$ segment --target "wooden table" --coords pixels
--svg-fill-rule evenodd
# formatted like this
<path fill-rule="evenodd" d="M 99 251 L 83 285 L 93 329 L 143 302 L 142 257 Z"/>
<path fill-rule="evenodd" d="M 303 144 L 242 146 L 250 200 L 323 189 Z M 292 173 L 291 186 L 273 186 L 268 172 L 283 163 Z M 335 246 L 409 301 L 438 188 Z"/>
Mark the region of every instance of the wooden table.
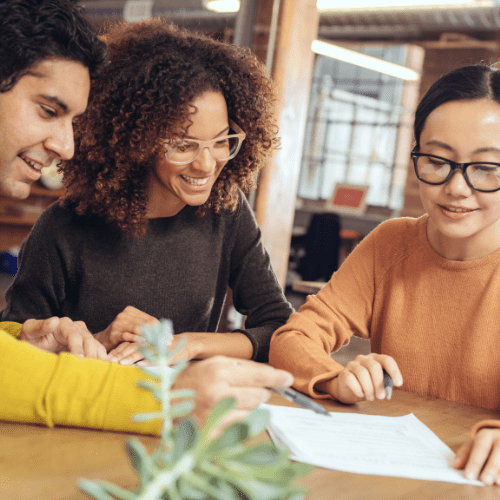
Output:
<path fill-rule="evenodd" d="M 75 485 L 78 478 L 110 480 L 124 487 L 134 487 L 135 478 L 123 446 L 129 437 L 127 434 L 68 428 L 49 429 L 39 426 L 0 422 L 0 500 L 67 500 L 87 498 Z M 383 500 L 402 499 L 435 500 L 500 499 L 500 487 L 483 487 L 440 482 L 355 474 L 318 468 L 300 481 L 309 489 L 308 500 Z M 500 418 L 500 413 L 400 391 L 395 391 L 392 401 L 372 403 L 365 402 L 354 406 L 346 406 L 327 401 L 324 406 L 330 411 L 361 413 L 376 415 L 401 416 L 412 412 L 455 451 L 467 438 L 471 427 L 476 421 L 487 418 Z M 289 404 L 279 396 L 273 395 L 270 404 Z M 138 437 L 147 446 L 152 446 L 156 439 L 151 437 Z M 267 439 L 264 433 L 259 439 Z"/>

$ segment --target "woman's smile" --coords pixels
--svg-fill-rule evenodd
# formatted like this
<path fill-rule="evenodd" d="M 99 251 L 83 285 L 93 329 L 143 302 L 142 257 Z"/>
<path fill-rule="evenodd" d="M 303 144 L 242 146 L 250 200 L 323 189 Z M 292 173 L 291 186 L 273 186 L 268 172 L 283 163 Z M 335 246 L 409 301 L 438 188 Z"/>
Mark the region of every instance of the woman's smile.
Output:
<path fill-rule="evenodd" d="M 429 215 L 428 228 L 428 240 L 435 251 L 443 257 L 452 260 L 473 260 L 489 254 L 500 248 L 500 191 L 490 192 L 480 192 L 470 187 L 460 170 L 456 170 L 450 179 L 443 184 L 435 185 L 420 182 L 420 194 L 424 208 Z M 437 107 L 428 115 L 420 137 L 420 153 L 442 157 L 458 163 L 473 162 L 500 163 L 500 103 L 487 99 L 449 101 Z"/>

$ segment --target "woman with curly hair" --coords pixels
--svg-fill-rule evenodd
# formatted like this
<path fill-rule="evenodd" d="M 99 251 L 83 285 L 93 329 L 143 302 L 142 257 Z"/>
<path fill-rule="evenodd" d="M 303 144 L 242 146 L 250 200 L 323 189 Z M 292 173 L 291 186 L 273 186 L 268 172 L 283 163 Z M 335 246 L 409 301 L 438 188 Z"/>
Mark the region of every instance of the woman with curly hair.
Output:
<path fill-rule="evenodd" d="M 258 59 L 244 50 L 176 27 L 166 20 L 156 19 L 133 25 L 119 24 L 105 36 L 111 62 L 91 90 L 88 109 L 77 125 L 74 158 L 62 164 L 66 190 L 65 200 L 50 207 L 40 218 L 21 249 L 18 273 L 7 295 L 7 305 L 2 319 L 21 322 L 28 318 L 64 316 L 84 322 L 116 360 L 128 365 L 142 358 L 136 347 L 141 339 L 141 324 L 163 318 L 172 318 L 177 339 L 184 337 L 183 359 L 205 358 L 217 354 L 267 361 L 271 335 L 293 312 L 277 281 L 252 212 L 244 195 L 254 186 L 254 177 L 278 145 L 273 110 L 276 98 L 271 83 Z M 235 308 L 246 317 L 245 327 L 230 333 L 216 333 L 229 285 Z"/>

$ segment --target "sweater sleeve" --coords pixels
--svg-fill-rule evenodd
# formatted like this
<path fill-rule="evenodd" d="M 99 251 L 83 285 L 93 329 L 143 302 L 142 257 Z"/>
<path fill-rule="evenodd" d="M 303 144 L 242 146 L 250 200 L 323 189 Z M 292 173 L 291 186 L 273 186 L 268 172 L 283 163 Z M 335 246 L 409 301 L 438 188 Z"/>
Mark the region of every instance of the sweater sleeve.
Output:
<path fill-rule="evenodd" d="M 344 367 L 333 360 L 329 355 L 348 343 L 353 334 L 363 338 L 369 338 L 375 285 L 374 260 L 375 245 L 373 232 L 360 243 L 326 285 L 315 295 L 310 295 L 299 311 L 292 314 L 286 325 L 277 330 L 271 341 L 269 360 L 272 366 L 290 371 L 295 379 L 294 385 L 298 390 L 317 398 L 327 398 L 332 396 L 316 392 L 315 384 L 335 378 Z"/>
<path fill-rule="evenodd" d="M 137 387 L 137 382 L 146 377 L 138 368 L 128 367 L 93 359 L 82 359 L 69 354 L 55 355 L 38 349 L 25 342 L 18 341 L 4 331 L 0 331 L 0 354 L 2 370 L 2 383 L 0 387 L 0 420 L 43 424 L 49 426 L 60 425 L 149 434 L 159 434 L 161 426 L 160 420 L 141 423 L 132 422 L 131 417 L 136 413 L 159 411 L 159 404 L 148 390 Z"/>
<path fill-rule="evenodd" d="M 252 359 L 267 363 L 269 350 L 270 340 L 275 330 L 284 324 L 293 311 L 292 307 L 285 297 L 271 265 L 269 256 L 264 247 L 260 231 L 252 211 L 245 197 L 241 192 L 238 219 L 238 225 L 231 257 L 231 271 L 229 284 L 233 294 L 233 302 L 236 309 L 245 316 L 245 328 L 239 331 L 245 334 L 253 344 L 254 352 Z"/>
<path fill-rule="evenodd" d="M 484 428 L 500 428 L 500 420 L 483 420 L 474 425 L 471 431 L 471 438 L 474 438 L 478 431 Z"/>
<path fill-rule="evenodd" d="M 22 326 L 20 323 L 10 322 L 0 322 L 0 332 L 2 331 L 7 333 L 17 338 L 21 332 Z"/>

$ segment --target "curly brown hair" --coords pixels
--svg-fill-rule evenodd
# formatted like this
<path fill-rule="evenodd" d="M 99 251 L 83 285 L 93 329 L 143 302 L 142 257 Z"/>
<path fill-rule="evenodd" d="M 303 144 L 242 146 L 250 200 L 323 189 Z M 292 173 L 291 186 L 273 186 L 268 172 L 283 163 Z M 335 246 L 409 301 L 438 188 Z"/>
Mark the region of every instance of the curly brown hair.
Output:
<path fill-rule="evenodd" d="M 139 237 L 146 232 L 147 180 L 164 148 L 163 143 L 179 134 L 183 124 L 190 123 L 189 117 L 195 110 L 191 103 L 207 91 L 221 92 L 226 100 L 229 117 L 247 133 L 239 154 L 223 168 L 206 203 L 198 208 L 197 215 L 201 217 L 211 210 L 218 214 L 223 209 L 235 210 L 239 199 L 238 188 L 246 193 L 255 186 L 254 174 L 263 167 L 272 151 L 278 147 L 277 128 L 274 115 L 276 96 L 273 85 L 261 63 L 247 50 L 175 26 L 167 20 L 158 18 L 131 25 L 122 22 L 104 36 L 109 51 L 110 63 L 92 87 L 87 112 L 75 128 L 76 153 L 73 159 L 62 164 L 66 191 L 65 202 L 70 201 L 80 215 L 95 214 L 116 225 L 122 231 Z"/>

